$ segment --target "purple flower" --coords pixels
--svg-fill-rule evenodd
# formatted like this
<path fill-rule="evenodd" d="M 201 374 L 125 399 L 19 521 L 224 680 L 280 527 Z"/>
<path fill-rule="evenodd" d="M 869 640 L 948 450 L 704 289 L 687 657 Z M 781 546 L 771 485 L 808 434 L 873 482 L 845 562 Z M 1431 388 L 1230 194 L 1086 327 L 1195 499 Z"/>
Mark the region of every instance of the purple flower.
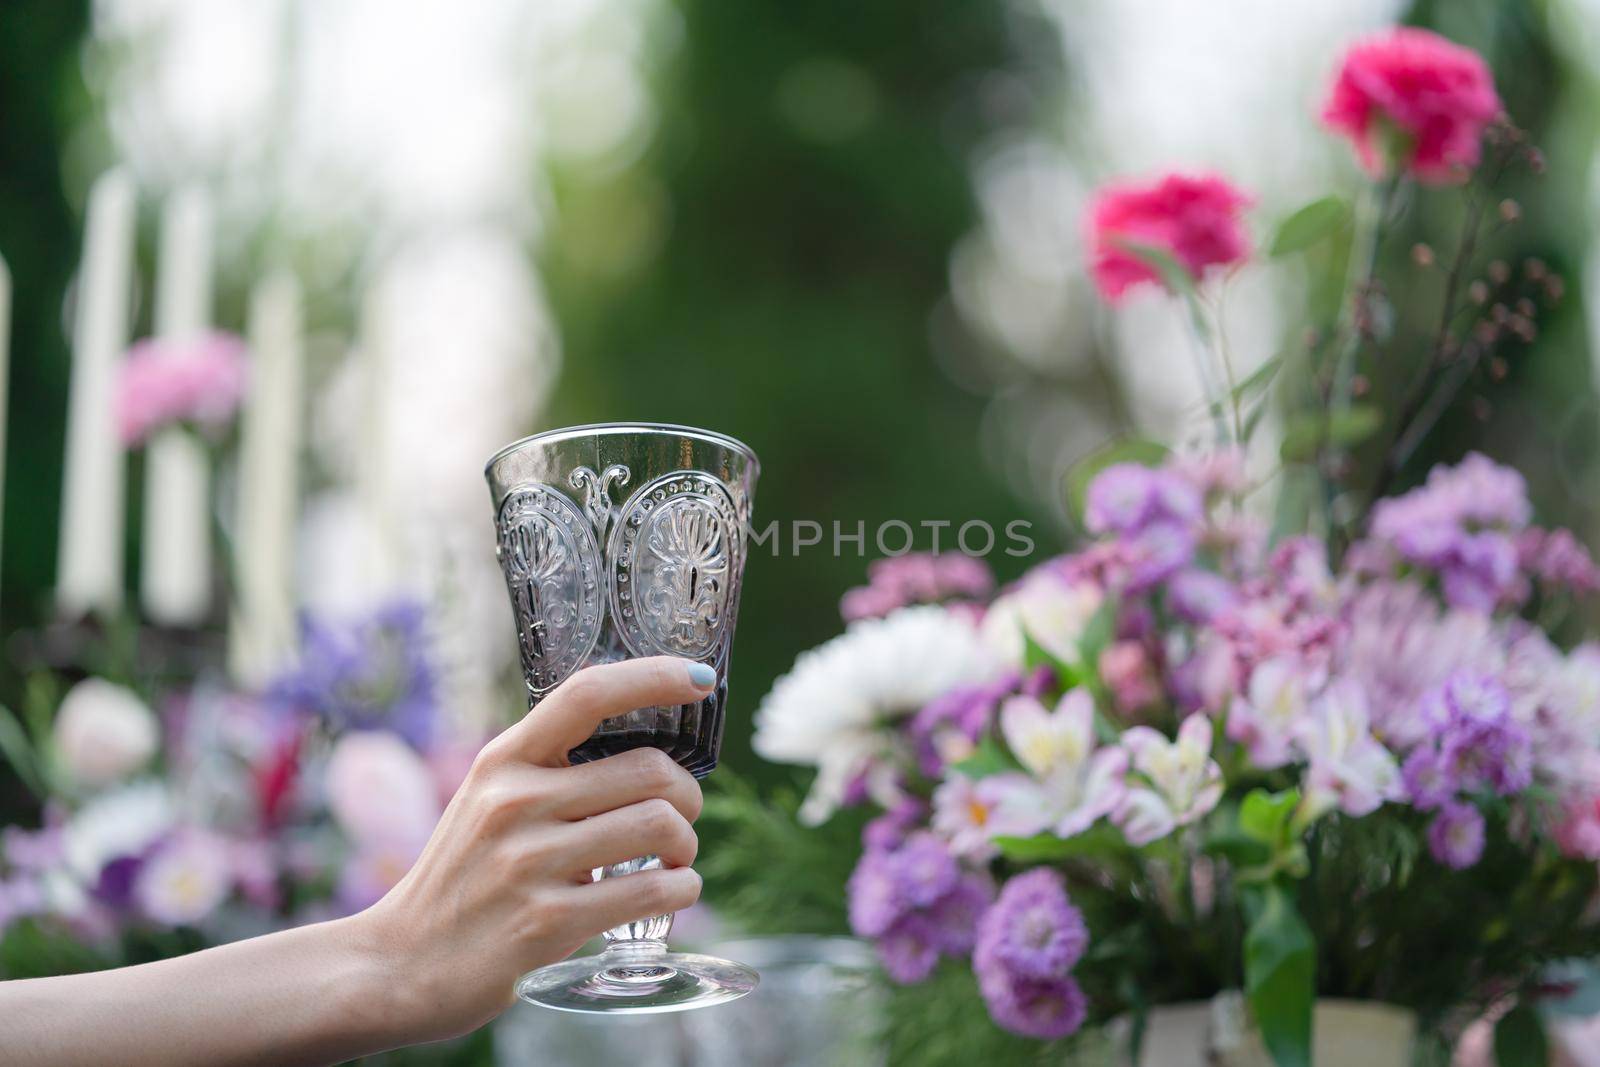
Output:
<path fill-rule="evenodd" d="M 1486 612 L 1525 593 L 1525 584 L 1519 572 L 1518 534 L 1528 523 L 1531 511 L 1522 475 L 1473 452 L 1455 467 L 1437 466 L 1429 475 L 1426 484 L 1401 496 L 1382 501 L 1374 508 L 1371 535 L 1375 542 L 1392 548 L 1405 562 L 1438 571 L 1447 601 L 1454 607 Z"/>
<path fill-rule="evenodd" d="M 859 937 L 878 937 L 884 935 L 908 910 L 898 873 L 889 852 L 867 851 L 859 860 L 847 884 L 848 912 L 851 929 Z"/>
<path fill-rule="evenodd" d="M 437 705 L 436 684 L 421 604 L 411 601 L 398 601 L 364 618 L 339 623 L 313 618 L 304 619 L 299 665 L 273 683 L 269 691 L 279 699 L 325 720 L 334 731 L 383 728 L 399 733 L 416 748 L 425 748 L 432 736 Z"/>
<path fill-rule="evenodd" d="M 985 563 L 963 553 L 913 553 L 873 561 L 868 568 L 868 584 L 847 591 L 841 600 L 840 611 L 846 622 L 882 617 L 911 604 L 940 602 L 949 598 L 977 598 L 986 596 L 994 587 L 993 575 Z"/>
<path fill-rule="evenodd" d="M 939 951 L 932 926 L 927 917 L 915 914 L 906 916 L 897 922 L 877 940 L 876 945 L 881 960 L 891 979 L 901 984 L 914 984 L 927 978 L 937 964 Z"/>
<path fill-rule="evenodd" d="M 895 807 L 869 821 L 863 828 L 862 841 L 864 848 L 870 851 L 891 851 L 900 847 L 926 813 L 924 805 L 914 797 L 906 796 Z"/>
<path fill-rule="evenodd" d="M 1205 624 L 1223 610 L 1237 604 L 1239 593 L 1230 582 L 1214 573 L 1199 569 L 1186 569 L 1173 576 L 1167 586 L 1168 605 L 1180 620 L 1194 624 Z"/>
<path fill-rule="evenodd" d="M 1107 467 L 1096 475 L 1089 485 L 1085 501 L 1085 523 L 1092 533 L 1128 532 L 1140 528 L 1151 513 L 1154 490 L 1154 473 L 1150 468 L 1134 463 L 1119 463 Z"/>
<path fill-rule="evenodd" d="M 1442 693 L 1445 707 L 1456 715 L 1469 720 L 1497 724 L 1504 719 L 1510 708 L 1510 696 L 1505 687 L 1498 679 L 1484 672 L 1465 670 L 1454 673 L 1446 682 Z"/>
<path fill-rule="evenodd" d="M 929 925 L 930 937 L 941 953 L 952 956 L 964 956 L 972 952 L 975 943 L 977 927 L 993 898 L 993 885 L 986 876 L 974 874 L 962 875 L 949 892 L 928 909 L 926 913 Z"/>
<path fill-rule="evenodd" d="M 1481 857 L 1484 848 L 1485 826 L 1482 814 L 1470 804 L 1451 802 L 1441 808 L 1428 830 L 1429 849 L 1435 859 L 1449 867 L 1459 870 L 1474 866 Z"/>
<path fill-rule="evenodd" d="M 1118 463 L 1105 468 L 1090 483 L 1085 502 L 1085 522 L 1090 531 L 1097 534 L 1135 535 L 1155 524 L 1164 523 L 1182 527 L 1197 524 L 1204 516 L 1204 501 L 1200 490 L 1179 472 L 1167 469 L 1154 469 L 1131 463 Z"/>
<path fill-rule="evenodd" d="M 991 1018 L 1001 1027 L 1020 1035 L 1046 1040 L 1063 1038 L 1075 1032 L 1082 1026 L 1087 1014 L 1087 999 L 1076 981 L 1070 977 L 1031 979 L 1017 975 L 1001 967 L 978 965 L 977 970 L 980 990 Z"/>
<path fill-rule="evenodd" d="M 1147 590 L 1159 584 L 1188 565 L 1194 557 L 1197 537 L 1190 527 L 1170 519 L 1150 523 L 1124 542 L 1127 588 L 1131 593 Z"/>
<path fill-rule="evenodd" d="M 1421 810 L 1433 810 L 1450 800 L 1455 792 L 1455 786 L 1444 761 L 1433 746 L 1423 746 L 1414 750 L 1404 763 L 1402 770 L 1404 784 L 1413 805 Z"/>
<path fill-rule="evenodd" d="M 1552 587 L 1573 592 L 1592 592 L 1600 588 L 1600 569 L 1584 545 L 1568 530 L 1560 528 L 1549 530 L 1530 528 L 1518 536 L 1517 547 L 1520 567 L 1529 575 Z"/>
<path fill-rule="evenodd" d="M 996 903 L 984 914 L 977 931 L 977 953 L 1001 968 L 1023 978 L 1046 979 L 1064 976 L 1077 962 L 1088 945 L 1089 933 L 1080 911 L 1070 902 L 1059 874 L 1047 868 L 1038 868 L 1012 878 L 1002 889 Z"/>
<path fill-rule="evenodd" d="M 909 732 L 917 754 L 919 769 L 931 779 L 942 775 L 948 763 L 964 758 L 990 723 L 1001 700 L 1016 692 L 1021 681 L 1020 675 L 1013 671 L 983 685 L 959 686 L 935 698 L 918 711 L 909 724 Z"/>
<path fill-rule="evenodd" d="M 903 899 L 914 907 L 928 907 L 936 902 L 954 887 L 959 876 L 959 869 L 955 860 L 942 841 L 930 833 L 918 832 L 909 836 L 902 847 L 890 855 L 891 867 L 898 881 Z"/>

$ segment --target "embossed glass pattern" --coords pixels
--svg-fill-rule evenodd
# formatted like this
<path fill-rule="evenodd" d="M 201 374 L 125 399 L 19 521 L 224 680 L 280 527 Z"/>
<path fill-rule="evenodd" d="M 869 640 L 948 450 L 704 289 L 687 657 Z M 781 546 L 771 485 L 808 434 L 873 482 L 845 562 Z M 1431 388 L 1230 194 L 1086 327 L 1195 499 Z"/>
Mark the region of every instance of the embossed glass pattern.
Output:
<path fill-rule="evenodd" d="M 607 424 L 552 431 L 515 442 L 490 460 L 486 472 L 496 513 L 497 549 L 512 606 L 530 709 L 575 671 L 587 665 L 643 656 L 667 655 L 704 662 L 716 670 L 716 683 L 708 696 L 692 704 L 638 709 L 604 722 L 568 756 L 575 764 L 646 746 L 661 748 L 699 778 L 711 772 L 718 759 L 727 699 L 727 664 L 735 626 L 758 463 L 748 447 L 721 434 L 677 425 Z M 603 956 L 562 962 L 523 977 L 518 993 L 534 1003 L 574 1011 L 669 1011 L 725 1001 L 753 989 L 757 976 L 739 963 L 665 951 L 670 915 L 632 922 L 607 933 L 608 947 Z M 598 872 L 599 876 L 624 875 L 658 863 L 652 856 Z"/>

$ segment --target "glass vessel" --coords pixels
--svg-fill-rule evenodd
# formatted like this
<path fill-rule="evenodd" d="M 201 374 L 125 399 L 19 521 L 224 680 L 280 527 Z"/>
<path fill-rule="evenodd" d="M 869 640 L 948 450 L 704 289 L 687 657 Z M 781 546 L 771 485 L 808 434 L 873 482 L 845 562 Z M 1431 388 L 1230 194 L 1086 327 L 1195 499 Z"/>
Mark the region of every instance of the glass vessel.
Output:
<path fill-rule="evenodd" d="M 568 754 L 574 764 L 641 747 L 659 748 L 699 778 L 717 765 L 727 698 L 727 670 L 737 611 L 758 461 L 749 447 L 720 433 L 680 426 L 649 424 L 599 424 L 549 431 L 515 442 L 492 457 L 485 470 L 496 513 L 497 551 L 511 599 L 530 711 L 563 680 L 584 666 L 658 654 L 693 659 L 715 668 L 717 682 L 705 698 L 683 706 L 642 708 L 602 722 L 591 737 Z M 542 967 L 519 980 L 517 994 L 529 1002 L 566 1011 L 634 1013 L 674 1011 L 720 1003 L 745 995 L 758 984 L 755 970 L 732 961 L 666 950 L 672 915 L 644 919 L 607 931 L 604 953 Z M 595 877 L 625 876 L 660 864 L 651 855 L 595 871 Z"/>

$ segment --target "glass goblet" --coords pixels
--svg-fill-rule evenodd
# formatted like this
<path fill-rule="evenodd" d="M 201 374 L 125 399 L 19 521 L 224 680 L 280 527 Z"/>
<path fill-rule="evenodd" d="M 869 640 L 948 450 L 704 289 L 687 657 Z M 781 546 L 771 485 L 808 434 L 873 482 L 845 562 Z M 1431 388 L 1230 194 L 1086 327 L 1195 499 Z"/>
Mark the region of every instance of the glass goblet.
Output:
<path fill-rule="evenodd" d="M 574 764 L 641 747 L 658 747 L 700 779 L 716 767 L 724 724 L 729 654 L 735 625 L 758 462 L 751 449 L 726 435 L 687 427 L 653 424 L 600 424 L 549 431 L 512 443 L 493 457 L 485 470 L 496 511 L 497 551 L 511 599 L 530 711 L 570 674 L 588 665 L 663 654 L 698 661 L 714 668 L 717 682 L 706 697 L 686 705 L 638 709 L 602 722 L 592 736 L 568 754 Z M 756 987 L 758 974 L 740 963 L 666 949 L 672 915 L 645 918 L 607 931 L 604 952 L 543 967 L 518 981 L 517 995 L 532 1003 L 565 1011 L 631 1013 L 677 1011 L 734 1000 Z M 598 870 L 595 877 L 625 876 L 660 864 L 648 856 Z"/>

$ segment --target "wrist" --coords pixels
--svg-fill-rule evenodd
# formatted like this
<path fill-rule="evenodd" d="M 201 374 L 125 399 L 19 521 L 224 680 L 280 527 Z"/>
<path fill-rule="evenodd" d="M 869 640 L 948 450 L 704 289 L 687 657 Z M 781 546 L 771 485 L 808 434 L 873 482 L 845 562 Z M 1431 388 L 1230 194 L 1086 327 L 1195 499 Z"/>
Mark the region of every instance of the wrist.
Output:
<path fill-rule="evenodd" d="M 325 923 L 331 955 L 329 993 L 342 1019 L 342 1030 L 362 1043 L 368 1051 L 380 1051 L 421 1040 L 416 1033 L 421 1017 L 410 993 L 415 988 L 403 979 L 395 946 L 371 910 Z"/>

